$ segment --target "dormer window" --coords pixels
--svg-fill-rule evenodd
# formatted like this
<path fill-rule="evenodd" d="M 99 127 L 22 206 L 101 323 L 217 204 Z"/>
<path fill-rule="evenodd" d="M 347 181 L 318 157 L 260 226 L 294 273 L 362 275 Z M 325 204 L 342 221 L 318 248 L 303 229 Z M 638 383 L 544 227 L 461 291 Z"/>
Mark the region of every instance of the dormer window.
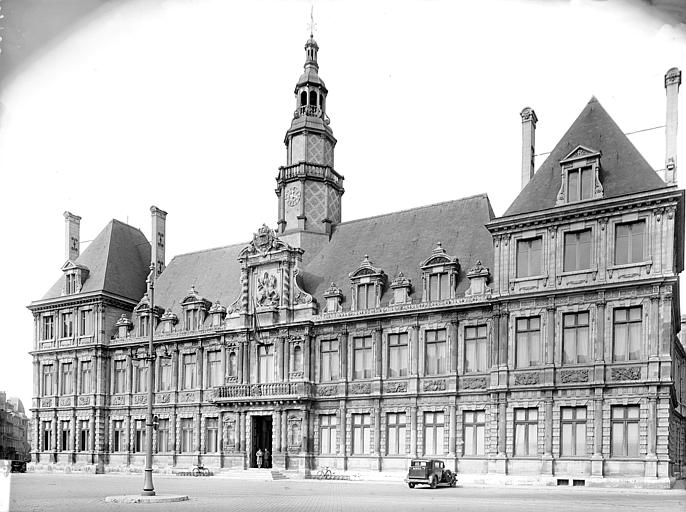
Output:
<path fill-rule="evenodd" d="M 67 294 L 72 294 L 76 293 L 76 276 L 74 273 L 70 273 L 65 276 L 66 281 L 65 292 Z"/>
<path fill-rule="evenodd" d="M 184 328 L 186 330 L 197 330 L 202 328 L 206 315 L 210 309 L 211 302 L 199 295 L 192 285 L 186 296 L 182 301 Z"/>
<path fill-rule="evenodd" d="M 430 257 L 422 263 L 423 297 L 423 301 L 434 301 L 450 299 L 455 297 L 455 291 L 457 283 L 459 270 L 459 263 L 458 259 L 447 254 L 441 243 L 438 242 Z"/>
<path fill-rule="evenodd" d="M 149 326 L 150 324 L 148 315 L 143 316 L 142 314 L 138 319 L 138 335 L 141 336 L 148 336 L 149 334 Z"/>
<path fill-rule="evenodd" d="M 599 178 L 600 160 L 601 152 L 582 146 L 578 146 L 560 162 L 562 177 L 561 184 L 556 203 L 558 205 L 599 198 L 603 198 L 603 188 Z"/>
<path fill-rule="evenodd" d="M 198 309 L 187 309 L 185 312 L 185 330 L 196 330 L 201 326 L 199 311 Z"/>
<path fill-rule="evenodd" d="M 88 277 L 89 269 L 83 265 L 77 264 L 70 260 L 68 260 L 61 268 L 64 274 L 64 285 L 63 294 L 68 295 L 74 294 L 80 292 L 84 283 Z"/>
<path fill-rule="evenodd" d="M 386 277 L 382 269 L 374 267 L 366 254 L 359 267 L 353 272 L 349 274 L 351 281 L 352 288 L 353 307 L 355 311 L 377 308 L 380 306 L 380 301 Z"/>
<path fill-rule="evenodd" d="M 137 336 L 149 336 L 151 327 L 154 331 L 157 326 L 157 322 L 164 311 L 162 308 L 155 306 L 154 313 L 155 322 L 151 324 L 151 314 L 150 303 L 147 292 L 135 308 L 134 311 L 137 316 L 137 319 L 135 324 Z"/>

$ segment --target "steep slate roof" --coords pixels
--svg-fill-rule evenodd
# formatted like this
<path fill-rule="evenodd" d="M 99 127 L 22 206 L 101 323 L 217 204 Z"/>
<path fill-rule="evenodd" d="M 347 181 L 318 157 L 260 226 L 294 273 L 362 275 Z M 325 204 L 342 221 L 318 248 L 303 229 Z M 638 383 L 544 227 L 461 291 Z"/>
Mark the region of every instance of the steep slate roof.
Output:
<path fill-rule="evenodd" d="M 578 146 L 582 145 L 601 152 L 599 177 L 603 186 L 605 198 L 614 197 L 668 187 L 665 183 L 646 161 L 597 100 L 593 97 L 559 142 L 551 153 L 508 209 L 503 216 L 511 216 L 555 207 L 556 197 L 561 185 L 561 170 L 559 162 Z"/>
<path fill-rule="evenodd" d="M 146 278 L 149 272 L 151 248 L 149 242 L 140 230 L 129 225 L 113 219 L 96 237 L 76 260 L 76 264 L 86 266 L 89 270 L 88 278 L 83 285 L 81 293 L 104 291 L 137 301 L 142 297 L 146 289 Z M 61 277 L 44 296 L 43 300 L 60 297 L 65 277 Z"/>
<path fill-rule="evenodd" d="M 350 282 L 348 274 L 357 269 L 366 253 L 376 267 L 383 269 L 389 279 L 381 300 L 381 305 L 387 305 L 392 295 L 389 284 L 399 271 L 412 280 L 414 302 L 421 300 L 421 263 L 428 258 L 439 240 L 448 255 L 458 257 L 461 266 L 457 292 L 461 297 L 470 284 L 465 273 L 479 258 L 485 266 L 492 268 L 492 240 L 484 225 L 495 217 L 486 194 L 344 223 L 337 225 L 330 241 L 316 254 L 304 254 L 301 275 L 304 290 L 312 295 L 322 306 L 325 302 L 323 294 L 333 280 L 344 292 L 344 309 L 350 309 Z M 200 295 L 213 302 L 220 300 L 224 306 L 230 306 L 240 295 L 240 267 L 237 254 L 249 243 L 228 246 L 175 256 L 156 282 L 155 301 L 159 306 L 171 310 L 180 316 L 180 303 L 192 284 Z"/>

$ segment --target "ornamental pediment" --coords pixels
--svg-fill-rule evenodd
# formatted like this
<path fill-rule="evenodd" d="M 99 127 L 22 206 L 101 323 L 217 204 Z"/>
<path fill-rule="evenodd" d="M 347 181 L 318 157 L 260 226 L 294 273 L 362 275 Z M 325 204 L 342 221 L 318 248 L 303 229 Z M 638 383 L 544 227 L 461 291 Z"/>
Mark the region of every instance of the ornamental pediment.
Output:
<path fill-rule="evenodd" d="M 382 276 L 384 273 L 382 269 L 375 267 L 369 259 L 368 255 L 365 255 L 363 260 L 358 267 L 348 275 L 351 280 L 367 276 Z"/>
<path fill-rule="evenodd" d="M 581 145 L 579 145 L 571 151 L 567 156 L 560 160 L 561 164 L 567 163 L 572 161 L 577 160 L 584 158 L 600 157 L 601 153 L 597 150 Z"/>
<path fill-rule="evenodd" d="M 459 263 L 457 258 L 452 256 L 448 254 L 442 246 L 441 242 L 438 242 L 433 250 L 431 255 L 421 264 L 421 268 L 424 270 L 428 267 L 443 265 L 450 265 L 457 266 Z"/>
<path fill-rule="evenodd" d="M 89 270 L 88 267 L 84 266 L 85 265 L 78 264 L 71 260 L 67 260 L 62 266 L 61 269 L 64 273 L 65 272 L 72 270 Z"/>
<path fill-rule="evenodd" d="M 252 240 L 239 254 L 239 260 L 252 256 L 259 256 L 263 257 L 270 253 L 284 250 L 302 252 L 302 250 L 294 248 L 287 244 L 277 237 L 274 230 L 263 224 L 253 236 Z"/>

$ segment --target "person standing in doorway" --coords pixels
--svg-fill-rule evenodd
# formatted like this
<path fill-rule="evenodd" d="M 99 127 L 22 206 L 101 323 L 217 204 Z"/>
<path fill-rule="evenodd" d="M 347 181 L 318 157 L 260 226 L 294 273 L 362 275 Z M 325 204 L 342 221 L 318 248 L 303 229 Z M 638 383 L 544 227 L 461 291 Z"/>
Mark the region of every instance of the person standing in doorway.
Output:
<path fill-rule="evenodd" d="M 256 458 L 257 466 L 258 468 L 262 468 L 263 464 L 263 459 L 264 453 L 261 448 L 258 448 L 257 452 L 256 453 Z"/>

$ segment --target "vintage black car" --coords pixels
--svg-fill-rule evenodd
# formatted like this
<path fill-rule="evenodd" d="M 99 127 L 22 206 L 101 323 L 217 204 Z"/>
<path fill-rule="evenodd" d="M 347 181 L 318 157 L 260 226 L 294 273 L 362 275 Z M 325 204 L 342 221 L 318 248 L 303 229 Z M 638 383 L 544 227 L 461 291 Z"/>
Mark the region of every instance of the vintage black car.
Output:
<path fill-rule="evenodd" d="M 448 469 L 446 469 L 443 461 L 435 459 L 412 459 L 408 472 L 408 476 L 405 480 L 410 488 L 414 488 L 418 484 L 423 484 L 428 485 L 432 488 L 436 488 L 439 485 L 447 485 L 451 487 L 455 487 L 457 480 L 456 475 Z"/>
<path fill-rule="evenodd" d="M 12 460 L 11 463 L 11 472 L 14 472 L 25 473 L 27 469 L 27 464 L 25 461 L 17 460 Z"/>

